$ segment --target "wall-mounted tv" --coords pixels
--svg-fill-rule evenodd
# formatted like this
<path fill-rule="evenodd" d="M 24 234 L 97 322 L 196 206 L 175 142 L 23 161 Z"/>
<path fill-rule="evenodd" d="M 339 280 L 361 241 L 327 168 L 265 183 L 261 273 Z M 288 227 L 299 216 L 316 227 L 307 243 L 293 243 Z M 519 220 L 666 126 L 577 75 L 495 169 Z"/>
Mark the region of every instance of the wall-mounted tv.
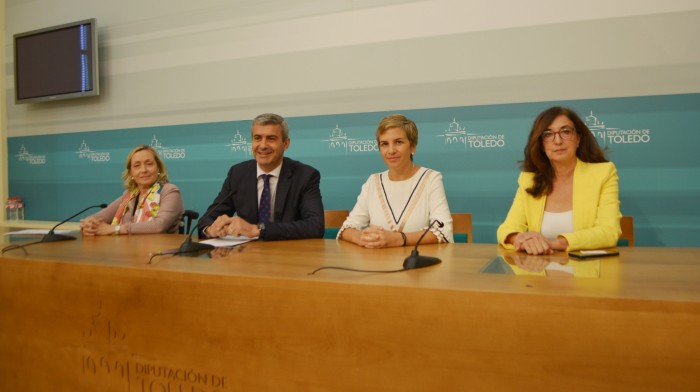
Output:
<path fill-rule="evenodd" d="M 96 19 L 94 18 L 22 33 L 14 34 L 14 61 L 15 103 L 50 101 L 62 99 L 79 98 L 99 95 L 98 47 Z"/>

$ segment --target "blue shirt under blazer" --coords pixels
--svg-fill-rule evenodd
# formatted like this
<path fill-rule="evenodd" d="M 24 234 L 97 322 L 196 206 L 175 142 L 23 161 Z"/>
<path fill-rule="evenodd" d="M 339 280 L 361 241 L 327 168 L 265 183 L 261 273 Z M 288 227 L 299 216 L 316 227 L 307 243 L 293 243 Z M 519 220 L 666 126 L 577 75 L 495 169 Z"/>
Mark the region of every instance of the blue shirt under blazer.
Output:
<path fill-rule="evenodd" d="M 310 238 L 321 238 L 324 234 L 324 212 L 320 190 L 320 172 L 313 167 L 285 157 L 282 166 L 276 190 L 273 221 L 265 224 L 264 240 L 280 240 Z M 258 223 L 257 165 L 255 160 L 250 160 L 232 166 L 219 194 L 197 224 L 200 237 L 204 236 L 203 229 L 212 224 L 218 216 L 225 214 L 229 216 L 236 214 L 247 222 L 254 224 Z"/>

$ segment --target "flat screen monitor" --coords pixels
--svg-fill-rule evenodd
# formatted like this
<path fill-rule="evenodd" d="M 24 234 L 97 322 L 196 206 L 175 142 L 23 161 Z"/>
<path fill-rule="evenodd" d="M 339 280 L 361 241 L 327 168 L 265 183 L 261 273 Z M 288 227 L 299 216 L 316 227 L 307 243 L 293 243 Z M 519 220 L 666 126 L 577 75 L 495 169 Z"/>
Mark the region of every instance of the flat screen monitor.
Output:
<path fill-rule="evenodd" d="M 62 99 L 79 98 L 99 95 L 98 53 L 96 20 L 94 18 L 22 33 L 14 34 L 14 61 L 15 103 L 50 101 Z"/>

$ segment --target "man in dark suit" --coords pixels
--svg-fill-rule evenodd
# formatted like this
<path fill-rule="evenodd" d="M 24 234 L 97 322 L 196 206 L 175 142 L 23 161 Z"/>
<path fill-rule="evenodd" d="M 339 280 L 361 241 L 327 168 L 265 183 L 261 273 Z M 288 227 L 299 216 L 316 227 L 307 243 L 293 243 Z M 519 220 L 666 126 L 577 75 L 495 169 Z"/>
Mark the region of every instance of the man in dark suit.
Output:
<path fill-rule="evenodd" d="M 237 164 L 231 167 L 220 192 L 197 225 L 201 237 L 217 238 L 228 235 L 254 237 L 266 240 L 278 240 L 322 237 L 324 233 L 324 212 L 320 190 L 320 172 L 312 167 L 283 156 L 290 144 L 288 124 L 284 118 L 275 114 L 268 113 L 259 115 L 253 120 L 251 132 L 254 159 Z"/>

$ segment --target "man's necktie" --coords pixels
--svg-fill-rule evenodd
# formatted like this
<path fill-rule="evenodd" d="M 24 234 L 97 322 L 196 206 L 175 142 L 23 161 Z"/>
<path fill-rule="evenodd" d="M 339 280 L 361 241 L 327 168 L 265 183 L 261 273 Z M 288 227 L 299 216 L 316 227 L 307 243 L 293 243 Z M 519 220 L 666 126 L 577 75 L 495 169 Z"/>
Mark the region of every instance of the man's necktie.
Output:
<path fill-rule="evenodd" d="M 270 221 L 271 213 L 271 202 L 270 179 L 271 175 L 267 174 L 263 174 L 262 177 L 264 183 L 259 205 L 258 222 L 261 223 L 267 223 Z"/>

